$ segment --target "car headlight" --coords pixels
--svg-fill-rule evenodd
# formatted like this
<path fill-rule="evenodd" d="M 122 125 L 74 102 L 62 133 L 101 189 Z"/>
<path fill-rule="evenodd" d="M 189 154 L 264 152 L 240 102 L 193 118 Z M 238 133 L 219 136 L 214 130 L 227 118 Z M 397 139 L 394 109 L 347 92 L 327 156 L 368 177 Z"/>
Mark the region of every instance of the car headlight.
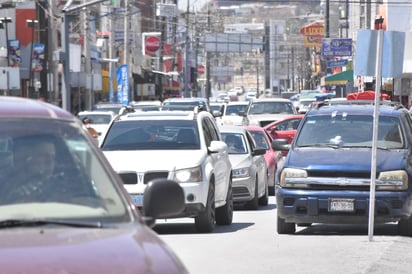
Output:
<path fill-rule="evenodd" d="M 290 168 L 286 168 L 282 170 L 282 171 L 280 179 L 280 185 L 283 187 L 287 186 L 288 182 L 291 183 L 298 180 L 303 178 L 307 178 L 307 173 L 305 170 L 299 169 Z M 293 184 L 294 187 L 298 186 L 295 184 Z"/>
<path fill-rule="evenodd" d="M 232 172 L 234 178 L 247 177 L 251 176 L 250 175 L 250 169 L 248 168 L 239 168 L 237 169 L 233 169 Z"/>
<path fill-rule="evenodd" d="M 175 177 L 176 181 L 180 183 L 191 182 L 199 182 L 203 181 L 203 176 L 201 167 L 193 167 L 195 168 L 190 168 L 186 169 L 176 170 Z"/>
<path fill-rule="evenodd" d="M 408 187 L 408 176 L 405 170 L 397 170 L 393 171 L 389 171 L 381 172 L 376 182 L 376 189 L 381 190 L 406 190 Z"/>

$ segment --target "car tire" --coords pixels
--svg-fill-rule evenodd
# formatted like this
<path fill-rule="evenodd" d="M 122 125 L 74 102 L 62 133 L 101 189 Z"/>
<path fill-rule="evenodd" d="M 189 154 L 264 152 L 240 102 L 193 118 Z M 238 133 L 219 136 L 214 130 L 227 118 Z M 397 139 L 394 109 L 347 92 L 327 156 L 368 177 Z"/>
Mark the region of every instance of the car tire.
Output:
<path fill-rule="evenodd" d="M 291 234 L 295 233 L 296 229 L 295 223 L 289 223 L 285 222 L 285 219 L 281 218 L 278 215 L 277 217 L 277 233 L 280 234 Z"/>
<path fill-rule="evenodd" d="M 408 219 L 404 219 L 399 221 L 398 224 L 398 231 L 399 235 L 404 236 L 412 236 L 412 217 L 411 215 Z"/>
<path fill-rule="evenodd" d="M 263 206 L 267 206 L 268 204 L 269 196 L 269 192 L 268 185 L 269 184 L 265 183 L 265 192 L 263 196 L 259 198 L 259 205 Z"/>
<path fill-rule="evenodd" d="M 233 200 L 232 183 L 232 179 L 230 179 L 229 184 L 226 201 L 225 205 L 221 207 L 216 209 L 216 223 L 219 225 L 228 225 L 232 224 L 233 216 L 233 211 L 234 207 Z"/>
<path fill-rule="evenodd" d="M 215 189 L 214 182 L 210 182 L 209 184 L 209 188 L 206 206 L 205 210 L 198 215 L 195 219 L 195 226 L 197 231 L 201 233 L 208 233 L 213 231 L 215 227 Z"/>
<path fill-rule="evenodd" d="M 246 207 L 249 209 L 253 210 L 257 210 L 259 206 L 258 188 L 258 176 L 256 176 L 255 183 L 255 188 L 254 195 L 253 199 L 246 204 Z"/>
<path fill-rule="evenodd" d="M 272 186 L 270 187 L 269 188 L 269 195 L 271 196 L 275 196 L 275 188 L 276 187 Z"/>

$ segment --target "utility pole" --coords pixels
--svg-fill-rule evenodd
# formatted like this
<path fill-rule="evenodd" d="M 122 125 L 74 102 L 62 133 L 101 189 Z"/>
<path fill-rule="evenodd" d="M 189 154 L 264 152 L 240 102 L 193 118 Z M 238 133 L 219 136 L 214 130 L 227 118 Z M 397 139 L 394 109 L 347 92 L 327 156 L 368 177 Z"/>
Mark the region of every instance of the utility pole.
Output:
<path fill-rule="evenodd" d="M 54 101 L 59 106 L 59 99 L 60 93 L 58 89 L 58 74 L 57 65 L 54 54 L 57 48 L 57 32 L 56 28 L 57 22 L 55 22 L 55 5 L 54 1 L 49 1 L 49 14 L 48 27 L 50 30 L 48 37 L 48 55 L 49 79 L 48 84 L 49 82 L 49 88 L 51 92 L 51 98 L 49 98 L 50 101 Z"/>
<path fill-rule="evenodd" d="M 207 50 L 205 56 L 206 62 L 206 66 L 205 70 L 206 76 L 206 89 L 205 87 L 206 98 L 210 98 L 211 94 L 211 86 L 210 79 L 211 75 L 210 64 L 210 54 Z M 207 7 L 207 29 L 210 33 L 210 12 L 209 5 L 210 5 L 208 2 Z"/>
<path fill-rule="evenodd" d="M 92 108 L 94 96 L 93 91 L 92 80 L 93 74 L 91 74 L 91 63 L 90 52 L 89 33 L 88 10 L 85 10 L 83 14 L 83 22 L 84 20 L 83 29 L 83 43 L 84 66 L 86 77 L 86 99 L 85 106 L 87 110 L 91 110 Z M 88 3 L 84 0 L 83 3 Z"/>
<path fill-rule="evenodd" d="M 189 34 L 189 4 L 190 0 L 187 0 L 186 20 L 186 30 L 185 49 L 185 57 L 184 76 L 184 97 L 190 97 L 189 82 L 190 71 L 189 54 L 190 43 Z"/>
<path fill-rule="evenodd" d="M 132 92 L 128 92 L 130 91 L 130 84 L 129 86 L 130 80 L 129 74 L 130 76 L 130 69 L 128 65 L 128 40 L 128 26 L 129 22 L 128 17 L 128 0 L 124 0 L 124 58 L 123 62 L 126 66 L 127 70 L 127 80 L 126 93 L 130 93 L 130 97 L 132 101 L 134 100 L 133 91 Z"/>
<path fill-rule="evenodd" d="M 51 59 L 48 48 L 49 46 L 47 42 L 48 40 L 48 35 L 49 31 L 47 29 L 48 22 L 51 16 L 46 16 L 45 9 L 47 5 L 47 1 L 44 0 L 39 2 L 36 1 L 36 7 L 37 17 L 39 21 L 39 35 L 38 35 L 40 43 L 45 44 L 44 51 L 44 65 L 42 69 L 39 73 L 40 87 L 38 95 L 41 98 L 48 99 L 48 87 L 47 82 L 48 74 L 47 76 L 49 61 Z M 36 89 L 37 92 L 37 83 L 35 83 Z"/>

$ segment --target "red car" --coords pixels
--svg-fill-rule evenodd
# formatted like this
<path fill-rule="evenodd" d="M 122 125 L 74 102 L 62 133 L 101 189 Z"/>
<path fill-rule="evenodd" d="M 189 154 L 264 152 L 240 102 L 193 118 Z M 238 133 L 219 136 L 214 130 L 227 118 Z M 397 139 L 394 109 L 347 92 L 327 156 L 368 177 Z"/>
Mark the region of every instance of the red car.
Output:
<path fill-rule="evenodd" d="M 277 163 L 282 156 L 281 152 L 276 152 L 272 147 L 272 139 L 268 134 L 262 127 L 256 126 L 246 126 L 246 128 L 251 134 L 254 137 L 257 148 L 266 148 L 265 158 L 268 168 L 268 180 L 269 194 L 274 196 L 274 187 L 275 175 L 277 168 Z"/>
<path fill-rule="evenodd" d="M 305 115 L 291 115 L 281 119 L 273 122 L 263 127 L 266 132 L 268 132 L 272 139 L 287 139 L 289 144 L 290 143 L 291 143 L 296 133 L 296 130 L 301 120 L 304 116 Z M 285 156 L 287 155 L 287 151 L 285 151 L 281 153 Z"/>
<path fill-rule="evenodd" d="M 163 273 L 189 273 L 177 256 L 149 226 L 154 224 L 155 220 L 180 213 L 184 208 L 184 191 L 175 181 L 163 179 L 149 182 L 144 194 L 144 218 L 133 202 L 123 185 L 122 179 L 113 169 L 79 119 L 70 113 L 54 105 L 32 99 L 1 96 L 0 101 L 0 191 L 0 264 L 2 273 L 50 274 L 55 273 Z"/>

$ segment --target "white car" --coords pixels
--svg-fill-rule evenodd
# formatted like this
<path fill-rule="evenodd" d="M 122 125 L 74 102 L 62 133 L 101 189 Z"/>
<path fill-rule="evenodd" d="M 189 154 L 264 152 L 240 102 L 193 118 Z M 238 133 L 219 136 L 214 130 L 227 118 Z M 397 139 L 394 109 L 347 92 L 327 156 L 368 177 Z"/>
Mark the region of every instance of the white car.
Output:
<path fill-rule="evenodd" d="M 241 116 L 241 113 L 246 111 L 247 108 L 249 104 L 249 102 L 245 101 L 235 101 L 233 102 L 229 102 L 226 106 L 222 116 L 220 117 L 219 117 L 218 121 L 219 125 L 242 125 L 243 116 Z"/>
<path fill-rule="evenodd" d="M 98 141 L 100 142 L 102 137 L 105 133 L 107 130 L 109 126 L 111 121 L 117 116 L 113 111 L 101 111 L 95 110 L 97 111 L 85 111 L 79 112 L 77 116 L 78 116 L 80 120 L 81 120 L 87 117 L 90 121 L 90 126 L 98 132 Z"/>
<path fill-rule="evenodd" d="M 185 210 L 172 218 L 187 217 L 194 217 L 197 231 L 202 232 L 213 232 L 216 223 L 220 225 L 231 225 L 233 216 L 232 179 L 232 168 L 229 158 L 227 145 L 222 139 L 214 118 L 210 112 L 204 111 L 197 112 L 192 111 L 162 110 L 130 113 L 120 116 L 112 122 L 111 126 L 100 146 L 103 152 L 116 172 L 120 175 L 123 180 L 125 188 L 129 193 L 137 206 L 141 208 L 143 203 L 143 194 L 148 182 L 160 178 L 177 181 L 183 189 L 185 194 Z"/>
<path fill-rule="evenodd" d="M 261 205 L 267 205 L 269 193 L 267 175 L 268 173 L 266 161 L 263 155 L 266 153 L 266 149 L 258 149 L 252 135 L 242 126 L 222 126 L 220 129 L 222 136 L 229 148 L 229 157 L 232 165 L 233 181 L 233 199 L 235 203 L 240 203 L 251 209 L 257 209 Z"/>
<path fill-rule="evenodd" d="M 264 98 L 260 99 L 256 99 L 252 101 L 245 113 L 243 113 L 243 118 L 242 125 L 254 125 L 262 127 L 270 123 L 278 120 L 293 114 L 298 114 L 296 109 L 293 104 L 289 99 L 277 98 Z"/>
<path fill-rule="evenodd" d="M 311 107 L 312 103 L 316 101 L 316 98 L 301 98 L 299 99 L 298 110 L 299 114 L 305 114 Z"/>

